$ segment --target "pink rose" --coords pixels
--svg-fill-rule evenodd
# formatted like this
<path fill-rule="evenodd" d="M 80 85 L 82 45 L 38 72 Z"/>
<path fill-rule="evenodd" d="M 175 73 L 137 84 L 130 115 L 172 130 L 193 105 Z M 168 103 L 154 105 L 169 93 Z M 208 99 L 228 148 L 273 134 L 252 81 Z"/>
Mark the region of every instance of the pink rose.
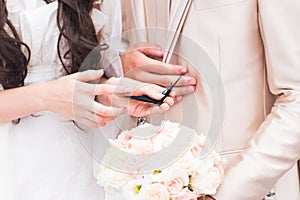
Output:
<path fill-rule="evenodd" d="M 180 179 L 174 179 L 170 181 L 167 184 L 167 189 L 170 194 L 177 194 L 181 192 L 183 188 L 183 185 Z"/>
<path fill-rule="evenodd" d="M 203 135 L 197 135 L 197 137 L 191 149 L 191 151 L 195 157 L 198 157 L 203 149 L 204 148 L 203 144 L 204 145 L 206 137 Z"/>
<path fill-rule="evenodd" d="M 134 138 L 130 140 L 131 147 L 132 153 L 137 154 L 143 154 L 141 155 L 149 154 L 153 153 L 154 149 L 153 151 L 153 145 L 151 141 L 152 140 L 144 139 L 138 139 Z"/>
<path fill-rule="evenodd" d="M 159 183 L 153 183 L 155 184 L 150 184 L 148 185 L 144 184 L 141 188 L 140 192 L 137 199 L 144 200 L 170 200 L 170 197 L 167 190 L 165 186 Z"/>
<path fill-rule="evenodd" d="M 189 178 L 188 174 L 184 171 L 176 168 L 172 170 L 172 174 L 170 180 L 166 182 L 167 189 L 170 194 L 173 195 L 177 195 L 181 193 L 183 191 L 184 187 L 188 186 L 189 182 Z"/>
<path fill-rule="evenodd" d="M 125 149 L 130 148 L 131 144 L 130 143 L 131 138 L 132 140 L 132 136 L 130 135 L 125 133 L 121 133 L 118 137 L 116 141 L 117 141 L 120 146 L 120 147 L 125 148 Z"/>
<path fill-rule="evenodd" d="M 198 196 L 197 198 L 197 195 L 186 188 L 186 191 L 183 192 L 179 195 L 171 199 L 174 200 L 197 200 Z"/>
<path fill-rule="evenodd" d="M 121 133 L 118 138 L 118 141 L 123 142 L 128 142 L 132 137 L 132 136 L 125 133 Z"/>

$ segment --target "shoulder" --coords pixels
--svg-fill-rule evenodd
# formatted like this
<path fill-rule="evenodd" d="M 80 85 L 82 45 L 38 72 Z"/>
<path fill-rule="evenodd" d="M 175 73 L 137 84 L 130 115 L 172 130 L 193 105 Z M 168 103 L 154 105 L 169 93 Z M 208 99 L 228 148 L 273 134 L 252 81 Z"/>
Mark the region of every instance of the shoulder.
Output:
<path fill-rule="evenodd" d="M 35 9 L 45 5 L 47 4 L 42 0 L 21 0 L 23 1 L 17 0 L 7 0 L 6 5 L 7 3 L 7 8 L 9 12 L 21 12 Z"/>

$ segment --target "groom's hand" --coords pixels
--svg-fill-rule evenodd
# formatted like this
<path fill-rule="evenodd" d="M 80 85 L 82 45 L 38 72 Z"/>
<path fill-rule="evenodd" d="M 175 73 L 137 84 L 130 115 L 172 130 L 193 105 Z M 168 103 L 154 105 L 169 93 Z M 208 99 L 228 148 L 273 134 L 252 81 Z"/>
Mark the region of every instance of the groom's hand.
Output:
<path fill-rule="evenodd" d="M 177 80 L 180 74 L 186 74 L 188 71 L 187 67 L 178 65 L 167 64 L 160 61 L 163 57 L 164 53 L 162 50 L 162 48 L 157 45 L 148 43 L 139 43 L 127 50 L 126 52 L 122 53 L 121 58 L 125 77 L 131 78 L 142 82 L 155 84 L 164 87 L 168 87 Z M 184 76 L 178 83 L 174 89 L 174 90 L 178 96 L 185 95 L 194 92 L 196 83 L 196 78 L 189 76 Z"/>

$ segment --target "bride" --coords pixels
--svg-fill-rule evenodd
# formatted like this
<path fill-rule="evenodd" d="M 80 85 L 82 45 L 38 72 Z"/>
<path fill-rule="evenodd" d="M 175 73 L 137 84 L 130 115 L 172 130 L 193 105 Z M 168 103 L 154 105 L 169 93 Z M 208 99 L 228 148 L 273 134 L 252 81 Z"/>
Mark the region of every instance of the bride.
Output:
<path fill-rule="evenodd" d="M 130 110 L 129 114 L 138 116 L 162 110 L 167 110 L 174 102 L 172 97 L 165 98 L 165 103 L 158 108 L 147 104 L 132 102 L 128 104 L 123 101 L 113 107 L 109 103 L 113 93 L 117 93 L 118 98 L 125 100 L 124 96 L 137 93 L 148 95 L 156 99 L 160 99 L 163 88 L 153 85 L 144 85 L 136 89 L 141 83 L 129 79 L 113 78 L 109 77 L 122 75 L 120 62 L 111 62 L 105 70 L 105 76 L 103 70 L 90 70 L 79 72 L 84 60 L 93 49 L 103 52 L 116 41 L 109 38 L 120 33 L 120 6 L 117 0 L 110 0 L 102 2 L 95 2 L 91 0 L 60 0 L 51 2 L 40 0 L 0 0 L 0 87 L 0 124 L 0 184 L 0 198 L 8 200 L 12 199 L 31 200 L 83 200 L 103 199 L 103 191 L 97 186 L 92 173 L 92 159 L 84 149 L 78 138 L 77 134 L 88 126 L 92 127 L 103 126 L 108 122 Z M 100 103 L 95 101 L 95 96 L 105 97 L 105 102 Z M 91 84 L 90 81 L 101 80 L 103 84 Z M 122 87 L 117 85 L 122 80 Z M 113 53 L 113 49 L 109 47 L 109 51 Z"/>

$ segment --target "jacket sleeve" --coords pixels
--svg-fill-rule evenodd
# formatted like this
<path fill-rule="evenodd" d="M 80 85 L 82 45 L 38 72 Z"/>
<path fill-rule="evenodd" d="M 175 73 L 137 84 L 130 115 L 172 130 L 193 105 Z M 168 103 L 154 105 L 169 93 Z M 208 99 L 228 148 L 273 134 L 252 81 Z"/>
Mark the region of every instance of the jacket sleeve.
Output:
<path fill-rule="evenodd" d="M 264 44 L 268 83 L 270 91 L 277 97 L 270 114 L 266 118 L 264 122 L 250 141 L 248 147 L 240 156 L 229 168 L 225 175 L 223 184 L 215 198 L 219 200 L 241 199 L 246 200 L 253 200 L 262 199 L 270 190 L 282 175 L 290 169 L 297 161 L 300 157 L 300 11 L 300 0 L 258 0 L 260 30 Z"/>

